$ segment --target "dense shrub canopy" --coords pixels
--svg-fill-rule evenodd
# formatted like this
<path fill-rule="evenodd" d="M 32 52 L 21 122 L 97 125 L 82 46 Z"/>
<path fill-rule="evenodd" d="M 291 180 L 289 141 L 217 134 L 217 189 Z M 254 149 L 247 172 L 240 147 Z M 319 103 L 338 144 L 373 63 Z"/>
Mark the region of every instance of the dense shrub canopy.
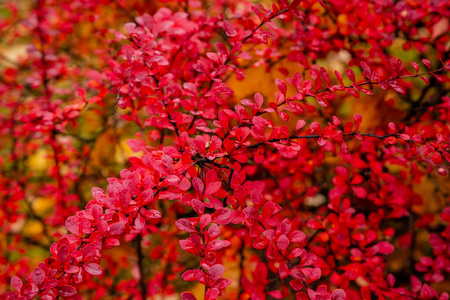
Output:
<path fill-rule="evenodd" d="M 218 1 L 61 0 L 3 1 L 0 7 L 0 225 L 0 292 L 5 299 L 178 299 L 274 299 L 448 299 L 450 264 L 450 197 L 449 172 L 450 152 L 449 1 L 338 0 Z"/>

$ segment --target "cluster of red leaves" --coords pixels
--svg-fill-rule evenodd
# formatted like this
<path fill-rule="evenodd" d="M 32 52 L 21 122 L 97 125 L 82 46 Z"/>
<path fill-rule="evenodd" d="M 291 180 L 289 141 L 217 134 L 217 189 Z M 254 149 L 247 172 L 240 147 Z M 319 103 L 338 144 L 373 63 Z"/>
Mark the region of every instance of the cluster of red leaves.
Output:
<path fill-rule="evenodd" d="M 227 298 L 252 299 L 281 298 L 311 299 L 449 299 L 449 295 L 433 284 L 443 282 L 450 269 L 450 216 L 448 194 L 436 214 L 417 212 L 423 201 L 413 187 L 427 176 L 447 175 L 450 159 L 448 35 L 449 2 L 365 1 L 280 0 L 267 7 L 240 1 L 172 1 L 152 14 L 143 13 L 125 24 L 126 32 L 95 29 L 108 46 L 97 51 L 100 66 L 81 68 L 68 63 L 68 55 L 53 52 L 61 42 L 54 35 L 54 27 L 68 34 L 81 18 L 96 23 L 95 11 L 102 5 L 89 1 L 74 1 L 57 9 L 58 1 L 40 1 L 24 24 L 36 35 L 39 48 L 30 46 L 24 65 L 33 67 L 29 73 L 20 73 L 22 65 L 5 68 L 0 90 L 11 113 L 9 119 L 2 114 L 3 134 L 12 138 L 9 171 L 23 178 L 0 177 L 9 187 L 1 190 L 6 199 L 1 222 L 15 224 L 19 210 L 17 202 L 26 198 L 27 182 L 33 178 L 17 161 L 24 161 L 28 147 L 39 147 L 38 139 L 52 149 L 54 166 L 48 173 L 53 183 L 45 186 L 44 195 L 56 195 L 55 216 L 41 222 L 57 226 L 63 223 L 69 232 L 51 244 L 49 257 L 26 276 L 25 281 L 12 274 L 13 263 L 7 275 L 15 291 L 5 292 L 6 299 L 58 298 L 81 299 L 76 286 L 98 286 L 91 276 L 106 278 L 99 263 L 109 249 L 136 240 L 138 256 L 136 279 L 107 284 L 128 296 L 143 299 L 175 289 L 176 278 L 204 285 L 204 299 L 218 299 L 236 278 L 227 278 L 226 267 L 230 260 L 227 250 L 240 255 L 239 294 Z M 105 106 L 107 90 L 114 95 L 114 125 L 117 115 L 138 132 L 126 142 L 133 151 L 139 152 L 120 173 L 120 178 L 109 178 L 107 189 L 92 188 L 92 200 L 79 210 L 79 175 L 90 161 L 75 147 L 67 128 L 77 123 L 82 112 L 95 105 Z M 397 93 L 405 105 L 401 118 L 392 119 L 381 127 L 360 131 L 363 113 L 340 117 L 342 99 L 380 97 L 382 90 L 387 95 Z M 280 66 L 274 95 L 253 94 L 253 99 L 236 99 L 229 77 L 246 80 L 246 69 L 263 65 L 269 72 L 282 57 L 299 67 L 297 73 Z M 403 268 L 393 272 L 387 258 L 396 251 L 416 245 L 415 235 L 424 231 L 429 233 L 429 256 L 421 255 Z M 425 72 L 414 61 L 408 69 L 386 50 L 398 39 L 404 39 L 403 50 L 433 51 L 433 56 L 421 59 Z M 330 53 L 344 53 L 355 68 L 329 72 L 319 64 L 326 62 Z M 161 261 L 164 270 L 146 281 L 142 256 Z M 156 247 L 146 256 L 141 245 L 158 235 L 165 237 L 162 249 Z M 198 258 L 194 266 L 182 259 L 182 253 Z M 181 299 L 197 299 L 191 291 L 182 292 Z M 108 47 L 120 47 L 116 55 L 109 58 Z M 25 100 L 30 89 L 38 95 L 30 101 Z M 430 226 L 439 214 L 438 227 Z M 17 8 L 10 4 L 11 19 Z M 39 219 L 30 205 L 30 216 Z M 422 79 L 426 87 L 420 86 L 415 77 Z M 392 170 L 392 165 L 401 166 L 401 171 Z M 73 180 L 74 192 L 68 192 Z M 423 93 L 418 100 L 412 95 Z M 65 11 L 60 19 L 58 9 Z M 69 81 L 71 89 L 63 88 Z"/>

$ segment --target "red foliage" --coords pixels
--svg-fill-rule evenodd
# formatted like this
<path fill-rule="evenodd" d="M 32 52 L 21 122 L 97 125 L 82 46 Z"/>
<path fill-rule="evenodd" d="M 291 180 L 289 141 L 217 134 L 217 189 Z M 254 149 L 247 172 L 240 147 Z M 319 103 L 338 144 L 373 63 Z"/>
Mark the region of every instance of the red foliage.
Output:
<path fill-rule="evenodd" d="M 12 43 L 32 36 L 25 58 L 1 64 L 1 138 L 9 143 L 2 153 L 0 221 L 7 239 L 0 254 L 2 287 L 9 281 L 13 290 L 5 292 L 5 299 L 96 298 L 142 299 L 179 293 L 184 300 L 198 297 L 182 280 L 204 285 L 204 299 L 336 299 L 446 299 L 450 297 L 440 285 L 450 273 L 450 205 L 446 183 L 438 183 L 440 176 L 448 179 L 450 157 L 449 36 L 450 3 L 446 1 L 364 1 L 279 0 L 265 5 L 239 1 L 163 1 L 157 9 L 136 1 L 41 0 L 28 11 L 19 10 L 18 3 L 10 2 L 1 10 L 8 12 L 0 22 L 0 30 Z M 88 172 L 94 147 L 107 128 L 128 130 L 127 144 L 136 154 L 119 174 L 112 166 L 99 168 L 100 177 L 111 174 L 106 189 L 93 187 L 91 201 L 85 201 L 82 190 L 95 176 Z M 263 66 L 267 72 L 261 76 L 274 76 L 274 95 L 251 91 L 250 99 L 237 99 L 230 77 L 250 82 L 261 79 L 245 77 L 250 68 Z M 50 256 L 31 270 L 26 260 L 12 257 L 8 252 L 23 251 L 24 243 L 44 245 L 51 242 Z M 379 124 L 364 124 L 364 111 L 349 114 L 348 101 L 380 101 Z M 42 180 L 28 164 L 27 157 L 40 148 L 45 148 L 53 163 Z M 415 186 L 433 180 L 440 200 L 438 208 L 428 209 Z M 21 221 L 35 220 L 41 224 L 44 242 L 24 237 L 15 229 Z M 54 198 L 54 213 L 42 218 L 32 205 L 34 197 Z M 103 121 L 103 129 L 86 138 L 83 115 L 91 112 Z M 136 262 L 128 263 L 125 255 L 106 251 L 128 243 L 136 250 Z M 408 68 L 395 55 L 414 60 Z M 228 265 L 238 266 L 238 275 L 229 275 Z M 64 226 L 70 232 L 66 235 L 52 229 Z M 405 252 L 410 261 L 395 264 Z M 339 54 L 349 58 L 337 63 Z M 126 30 L 115 27 L 118 19 Z M 275 67 L 282 60 L 289 65 Z"/>

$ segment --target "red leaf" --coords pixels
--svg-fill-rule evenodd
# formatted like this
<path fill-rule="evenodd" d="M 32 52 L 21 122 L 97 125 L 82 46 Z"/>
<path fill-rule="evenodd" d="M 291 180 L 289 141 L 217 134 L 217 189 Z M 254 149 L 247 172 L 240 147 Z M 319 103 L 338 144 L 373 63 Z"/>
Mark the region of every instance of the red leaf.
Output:
<path fill-rule="evenodd" d="M 287 92 L 287 86 L 285 82 L 279 79 L 277 79 L 276 78 L 275 83 L 277 87 L 285 97 L 286 94 Z"/>
<path fill-rule="evenodd" d="M 393 132 L 397 132 L 397 128 L 395 124 L 396 123 L 390 122 L 388 125 L 389 129 Z"/>
<path fill-rule="evenodd" d="M 170 185 L 176 185 L 180 182 L 180 178 L 178 176 L 174 175 L 169 175 L 165 178 L 165 182 L 166 182 Z"/>
<path fill-rule="evenodd" d="M 66 265 L 64 268 L 64 272 L 69 274 L 73 274 L 78 273 L 80 268 L 78 266 L 70 265 Z"/>
<path fill-rule="evenodd" d="M 208 245 L 206 249 L 208 251 L 216 251 L 223 248 L 224 247 L 226 247 L 226 245 L 225 241 L 221 240 L 212 240 L 212 241 L 208 243 Z"/>
<path fill-rule="evenodd" d="M 157 219 L 162 218 L 162 213 L 156 210 L 146 210 L 145 208 L 141 208 L 140 214 L 146 219 Z"/>
<path fill-rule="evenodd" d="M 380 253 L 386 255 L 387 255 L 393 252 L 394 250 L 394 246 L 388 242 L 386 241 L 382 241 L 375 246 L 378 247 L 378 253 Z"/>
<path fill-rule="evenodd" d="M 124 25 L 128 32 L 128 33 L 132 33 L 135 28 L 136 28 L 136 24 L 132 22 L 128 22 L 130 23 L 127 23 Z"/>
<path fill-rule="evenodd" d="M 39 293 L 39 288 L 33 283 L 26 283 L 22 286 L 21 290 L 21 294 L 27 298 L 27 299 L 31 299 L 38 295 Z"/>
<path fill-rule="evenodd" d="M 357 98 L 360 98 L 360 96 L 356 90 L 352 88 L 346 88 L 346 91 L 350 93 L 351 95 Z"/>
<path fill-rule="evenodd" d="M 345 134 L 348 134 L 352 132 L 353 130 L 353 123 L 349 121 L 345 123 L 344 126 L 344 130 Z"/>
<path fill-rule="evenodd" d="M 226 34 L 227 36 L 232 37 L 237 35 L 237 31 L 233 28 L 229 22 L 225 21 L 223 23 L 224 30 L 225 28 Z"/>
<path fill-rule="evenodd" d="M 371 70 L 369 66 L 366 62 L 362 61 L 361 62 L 361 67 L 362 67 L 364 71 L 363 70 L 363 75 L 369 79 L 371 78 L 371 74 L 372 74 Z"/>
<path fill-rule="evenodd" d="M 210 224 L 211 220 L 211 215 L 207 214 L 200 216 L 200 230 L 203 231 L 203 230 L 206 226 Z"/>
<path fill-rule="evenodd" d="M 241 51 L 238 55 L 235 56 L 238 58 L 249 60 L 253 58 L 252 57 L 249 53 L 245 51 Z"/>
<path fill-rule="evenodd" d="M 213 239 L 217 238 L 220 234 L 220 229 L 218 225 L 216 224 L 212 225 L 212 226 L 208 228 L 208 233 L 209 237 Z"/>
<path fill-rule="evenodd" d="M 64 286 L 59 286 L 55 287 L 56 290 L 61 297 L 65 298 L 69 298 L 75 296 L 77 293 L 76 289 L 73 286 L 69 285 L 62 285 Z"/>
<path fill-rule="evenodd" d="M 355 114 L 353 118 L 353 119 L 355 123 L 356 128 L 355 131 L 357 131 L 362 121 L 362 116 L 358 114 Z"/>
<path fill-rule="evenodd" d="M 292 242 L 301 243 L 306 239 L 306 235 L 302 231 L 296 230 L 289 234 L 289 240 Z"/>
<path fill-rule="evenodd" d="M 289 274 L 289 270 L 287 265 L 285 261 L 284 261 L 280 263 L 279 270 L 279 274 L 281 279 L 282 279 L 286 278 Z"/>
<path fill-rule="evenodd" d="M 220 181 L 216 181 L 216 182 L 209 183 L 206 188 L 204 195 L 204 197 L 207 197 L 215 193 L 219 190 L 221 186 L 221 182 Z"/>
<path fill-rule="evenodd" d="M 352 188 L 357 197 L 362 199 L 366 197 L 367 196 L 367 192 L 363 187 L 359 187 L 353 186 Z"/>
<path fill-rule="evenodd" d="M 207 300 L 213 300 L 217 299 L 220 293 L 220 291 L 216 288 L 211 288 L 206 292 L 205 297 L 204 299 Z"/>
<path fill-rule="evenodd" d="M 220 225 L 224 225 L 228 224 L 231 216 L 231 211 L 226 208 L 219 208 L 213 213 L 212 217 L 212 221 Z"/>
<path fill-rule="evenodd" d="M 295 258 L 300 256 L 304 254 L 306 250 L 298 248 L 294 248 L 290 253 L 288 256 L 289 259 Z"/>
<path fill-rule="evenodd" d="M 289 246 L 289 240 L 286 235 L 282 234 L 278 239 L 277 244 L 277 248 L 283 251 L 285 251 Z"/>
<path fill-rule="evenodd" d="M 205 280 L 206 277 L 204 272 L 200 270 L 194 269 L 193 272 L 194 270 L 194 275 L 196 280 L 205 285 L 207 284 Z"/>
<path fill-rule="evenodd" d="M 145 220 L 140 213 L 139 213 L 136 217 L 134 221 L 135 228 L 137 231 L 141 231 L 145 226 L 146 223 Z"/>
<path fill-rule="evenodd" d="M 11 284 L 12 286 L 15 290 L 20 292 L 21 288 L 22 288 L 23 284 L 22 280 L 17 276 L 13 276 L 11 279 Z"/>
<path fill-rule="evenodd" d="M 49 279 L 43 284 L 42 289 L 51 289 L 57 286 L 58 284 L 58 280 L 54 278 L 53 279 Z"/>
<path fill-rule="evenodd" d="M 101 267 L 96 263 L 85 263 L 83 266 L 86 272 L 92 275 L 101 275 L 102 273 Z"/>
<path fill-rule="evenodd" d="M 225 271 L 225 267 L 223 265 L 217 264 L 210 268 L 207 274 L 207 279 L 209 284 L 210 284 L 222 277 Z"/>
<path fill-rule="evenodd" d="M 353 82 L 355 82 L 355 73 L 350 69 L 346 69 L 346 73 L 348 78 Z"/>
<path fill-rule="evenodd" d="M 431 69 L 431 65 L 430 61 L 426 59 L 422 59 L 423 64 L 426 65 L 429 70 Z"/>
<path fill-rule="evenodd" d="M 298 279 L 294 279 L 289 282 L 290 286 L 295 290 L 298 291 L 304 288 L 304 282 Z M 309 298 L 304 298 L 307 299 Z M 306 294 L 305 295 L 306 297 Z"/>
<path fill-rule="evenodd" d="M 196 192 L 199 197 L 202 197 L 203 192 L 204 188 L 204 184 L 202 180 L 200 178 L 196 177 L 195 176 L 192 180 L 192 184 Z"/>
<path fill-rule="evenodd" d="M 404 88 L 396 84 L 389 82 L 388 84 L 398 93 L 404 95 L 406 93 L 404 89 L 402 89 Z"/>
<path fill-rule="evenodd" d="M 419 65 L 417 63 L 413 62 L 411 62 L 411 64 L 415 70 L 417 75 L 418 72 L 419 70 Z"/>
<path fill-rule="evenodd" d="M 263 102 L 264 104 L 264 99 L 262 95 L 260 93 L 256 93 L 254 96 L 254 99 L 259 109 L 260 107 L 261 109 Z"/>
<path fill-rule="evenodd" d="M 286 122 L 289 120 L 289 115 L 287 113 L 277 110 L 277 112 L 281 119 Z"/>
<path fill-rule="evenodd" d="M 192 233 L 196 233 L 197 231 L 189 220 L 183 218 L 176 221 L 175 224 L 177 227 L 179 229 L 183 231 L 189 232 Z"/>
<path fill-rule="evenodd" d="M 277 149 L 280 154 L 281 155 L 286 158 L 292 158 L 297 156 L 298 154 L 298 150 L 295 150 L 290 146 L 278 143 L 274 143 Z"/>
<path fill-rule="evenodd" d="M 296 130 L 295 128 L 296 132 L 297 132 L 302 128 L 305 126 L 306 122 L 303 120 L 298 120 L 296 126 Z"/>
<path fill-rule="evenodd" d="M 205 205 L 200 200 L 196 199 L 192 199 L 191 204 L 192 208 L 200 215 L 202 215 L 204 213 Z"/>
<path fill-rule="evenodd" d="M 293 0 L 290 5 L 289 8 L 291 10 L 296 9 L 299 4 L 300 4 L 301 0 Z"/>
<path fill-rule="evenodd" d="M 83 249 L 82 253 L 83 255 L 83 259 L 85 260 L 87 258 L 91 257 L 95 255 L 96 251 L 94 244 L 87 244 Z"/>
<path fill-rule="evenodd" d="M 181 277 L 182 277 L 183 280 L 188 281 L 194 281 L 195 279 L 195 275 L 193 270 L 188 270 L 184 272 Z"/>
<path fill-rule="evenodd" d="M 68 246 L 66 245 L 62 245 L 58 250 L 58 258 L 61 263 L 64 263 L 66 258 L 70 251 Z"/>
<path fill-rule="evenodd" d="M 120 222 L 116 222 L 110 226 L 109 234 L 114 235 L 120 235 L 124 232 L 125 226 L 124 224 Z"/>
<path fill-rule="evenodd" d="M 385 138 L 385 142 L 388 144 L 392 145 L 397 143 L 397 139 L 395 137 L 391 136 L 392 137 Z"/>
<path fill-rule="evenodd" d="M 437 80 L 438 82 L 443 83 L 444 81 L 443 77 L 437 74 L 432 74 Z"/>
<path fill-rule="evenodd" d="M 335 289 L 337 290 L 334 290 L 331 296 L 331 300 L 346 300 L 346 292 L 345 294 L 344 290 L 340 289 Z"/>
<path fill-rule="evenodd" d="M 435 151 L 432 156 L 432 161 L 436 164 L 438 165 L 442 163 L 443 160 L 441 154 L 437 151 Z"/>
<path fill-rule="evenodd" d="M 75 216 L 71 216 L 66 219 L 65 224 L 66 228 L 72 233 L 78 236 L 80 236 L 79 228 L 79 224 Z"/>
<path fill-rule="evenodd" d="M 195 296 L 190 292 L 183 292 L 181 295 L 181 299 L 184 300 L 197 300 Z"/>
<path fill-rule="evenodd" d="M 428 86 L 430 84 L 429 79 L 430 78 L 420 76 L 419 78 L 422 79 Z"/>
<path fill-rule="evenodd" d="M 323 226 L 319 221 L 312 219 L 307 222 L 307 227 L 313 229 L 319 229 L 323 228 Z"/>
<path fill-rule="evenodd" d="M 412 291 L 414 293 L 416 293 L 421 289 L 422 285 L 420 281 L 416 276 L 412 275 L 411 277 L 411 281 Z"/>
<path fill-rule="evenodd" d="M 41 268 L 37 267 L 36 267 L 33 272 L 31 276 L 34 283 L 39 287 L 41 286 L 46 277 L 45 273 Z"/>
<path fill-rule="evenodd" d="M 317 99 L 318 104 L 322 106 L 323 107 L 328 107 L 329 105 L 329 103 L 322 97 L 318 96 Z"/>

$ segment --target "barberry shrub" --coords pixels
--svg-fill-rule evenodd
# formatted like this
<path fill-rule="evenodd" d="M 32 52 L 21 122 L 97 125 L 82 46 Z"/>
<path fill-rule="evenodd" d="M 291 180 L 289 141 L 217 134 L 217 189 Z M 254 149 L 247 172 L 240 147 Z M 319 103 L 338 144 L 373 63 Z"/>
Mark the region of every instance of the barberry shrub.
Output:
<path fill-rule="evenodd" d="M 450 264 L 449 141 L 450 1 L 293 0 L 263 1 L 164 1 L 160 3 L 134 0 L 42 0 L 34 1 L 3 1 L 0 11 L 0 112 L 1 130 L 0 291 L 5 299 L 187 299 L 448 299 Z"/>

